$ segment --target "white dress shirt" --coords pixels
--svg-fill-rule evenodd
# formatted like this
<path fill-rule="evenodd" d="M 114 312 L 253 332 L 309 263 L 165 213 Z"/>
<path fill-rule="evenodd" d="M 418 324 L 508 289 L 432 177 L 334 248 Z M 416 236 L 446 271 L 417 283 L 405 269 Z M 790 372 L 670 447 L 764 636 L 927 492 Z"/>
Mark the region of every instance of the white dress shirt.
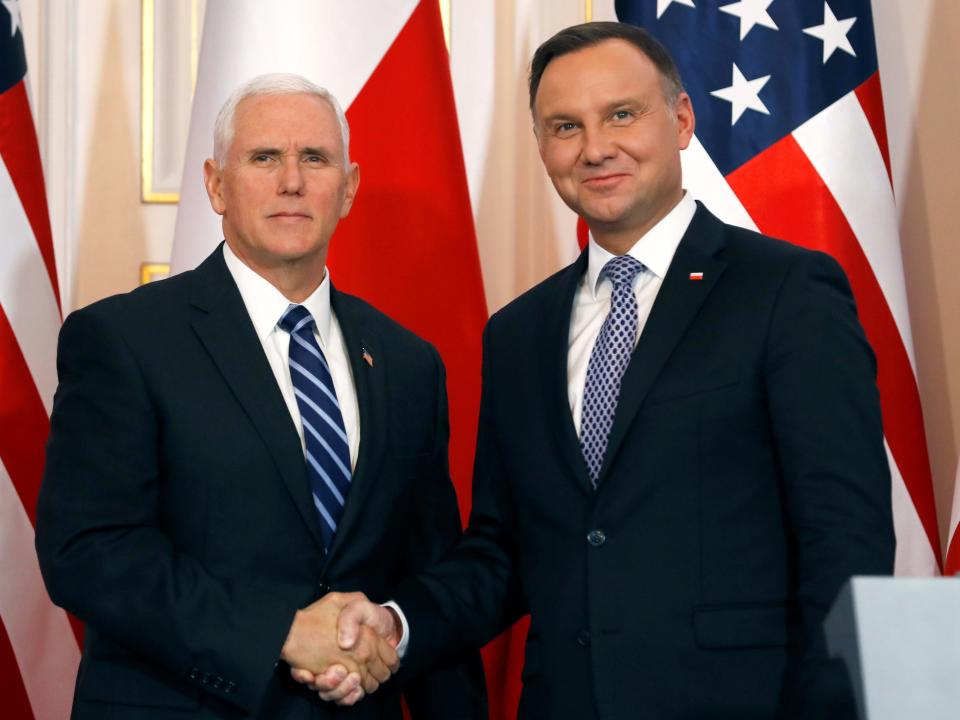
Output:
<path fill-rule="evenodd" d="M 294 393 L 289 366 L 289 351 L 290 335 L 277 324 L 291 302 L 276 287 L 245 264 L 234 253 L 225 242 L 223 252 L 227 267 L 238 288 L 247 311 L 282 394 L 305 451 L 304 437 L 299 408 Z M 342 416 L 349 446 L 351 469 L 355 469 L 360 441 L 360 426 L 357 396 L 343 336 L 338 321 L 330 306 L 330 272 L 325 270 L 324 277 L 318 288 L 302 304 L 314 318 L 314 335 L 328 363 Z"/>
<path fill-rule="evenodd" d="M 578 287 L 572 309 L 569 333 L 567 362 L 568 400 L 576 430 L 580 434 L 584 390 L 589 359 L 603 324 L 610 310 L 612 284 L 609 278 L 599 276 L 605 264 L 615 256 L 598 245 L 591 236 L 588 242 L 588 267 Z M 684 192 L 682 199 L 670 212 L 631 247 L 627 253 L 643 264 L 644 268 L 633 281 L 638 305 L 637 342 L 644 327 L 676 250 L 696 211 L 696 204 L 688 192 Z"/>
<path fill-rule="evenodd" d="M 279 326 L 279 321 L 290 303 L 273 285 L 242 262 L 224 242 L 223 251 L 227 267 L 237 286 L 301 440 L 305 452 L 304 432 L 289 370 L 289 351 L 290 335 Z M 330 272 L 325 269 L 324 277 L 319 287 L 301 303 L 314 317 L 314 334 L 329 366 L 348 439 L 352 471 L 356 468 L 360 438 L 360 425 L 358 403 L 354 382 L 341 329 L 330 304 Z M 397 648 L 398 654 L 403 655 L 409 642 L 409 627 L 406 619 L 395 603 L 388 602 L 400 615 L 402 627 L 402 639 Z"/>

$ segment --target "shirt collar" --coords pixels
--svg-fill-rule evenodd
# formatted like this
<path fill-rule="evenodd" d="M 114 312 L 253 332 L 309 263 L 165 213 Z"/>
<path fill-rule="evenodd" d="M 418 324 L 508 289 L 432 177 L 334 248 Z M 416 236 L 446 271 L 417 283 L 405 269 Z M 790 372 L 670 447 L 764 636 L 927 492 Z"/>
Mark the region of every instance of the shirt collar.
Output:
<path fill-rule="evenodd" d="M 227 267 L 239 290 L 258 337 L 262 342 L 277 328 L 279 320 L 286 309 L 291 303 L 278 289 L 248 266 L 233 253 L 228 244 L 223 243 L 223 254 Z M 315 321 L 322 349 L 327 348 L 330 329 L 331 310 L 330 305 L 330 271 L 325 268 L 323 280 L 314 292 L 301 303 L 311 314 Z"/>
<path fill-rule="evenodd" d="M 628 254 L 639 261 L 661 280 L 664 278 L 677 248 L 696 211 L 696 204 L 689 192 L 684 191 L 683 197 L 673 209 L 645 234 L 628 250 Z M 592 295 L 596 300 L 601 271 L 606 263 L 615 256 L 597 244 L 591 233 L 588 243 L 588 266 L 585 278 Z"/>

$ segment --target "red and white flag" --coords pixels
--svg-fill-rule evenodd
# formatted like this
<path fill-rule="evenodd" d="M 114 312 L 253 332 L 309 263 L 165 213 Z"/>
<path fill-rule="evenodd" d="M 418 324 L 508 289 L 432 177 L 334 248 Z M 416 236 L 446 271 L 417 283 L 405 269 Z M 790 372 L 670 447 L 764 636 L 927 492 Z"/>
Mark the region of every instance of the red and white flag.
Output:
<path fill-rule="evenodd" d="M 957 476 L 954 487 L 954 494 L 950 525 L 950 533 L 944 569 L 944 575 L 955 575 L 960 574 L 960 464 L 958 464 Z"/>
<path fill-rule="evenodd" d="M 0 6 L 0 388 L 0 602 L 0 705 L 2 717 L 44 720 L 64 720 L 69 716 L 79 655 L 78 643 L 65 612 L 51 604 L 43 584 L 34 547 L 35 506 L 44 462 L 44 448 L 49 429 L 49 415 L 56 383 L 55 350 L 60 323 L 59 292 L 41 162 L 28 95 L 23 38 L 18 6 L 15 0 L 4 0 Z"/>
<path fill-rule="evenodd" d="M 337 228 L 329 257 L 332 280 L 338 288 L 359 295 L 438 347 L 447 368 L 451 427 L 450 464 L 463 518 L 467 518 L 480 389 L 481 334 L 487 311 L 442 26 L 437 0 L 396 0 L 330 4 L 304 0 L 264 3 L 259 0 L 208 0 L 172 259 L 174 273 L 197 265 L 222 239 L 219 217 L 211 211 L 202 183 L 202 162 L 212 154 L 212 131 L 216 112 L 234 88 L 255 75 L 270 72 L 295 72 L 332 91 L 345 109 L 351 128 L 350 157 L 361 166 L 362 184 L 350 214 Z M 486 648 L 485 657 L 492 708 L 499 707 L 509 647 L 502 641 Z"/>

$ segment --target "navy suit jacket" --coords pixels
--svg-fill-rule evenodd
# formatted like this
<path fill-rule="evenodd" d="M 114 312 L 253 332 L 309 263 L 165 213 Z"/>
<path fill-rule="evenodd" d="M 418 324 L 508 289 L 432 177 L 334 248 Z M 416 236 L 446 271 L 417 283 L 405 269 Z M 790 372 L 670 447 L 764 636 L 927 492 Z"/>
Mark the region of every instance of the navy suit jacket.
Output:
<path fill-rule="evenodd" d="M 57 348 L 59 379 L 37 515 L 37 550 L 51 598 L 87 623 L 73 718 L 354 718 L 400 718 L 400 688 L 394 679 L 350 711 L 340 711 L 290 680 L 288 667 L 277 661 L 295 612 L 331 590 L 362 590 L 375 600 L 386 600 L 388 588 L 440 556 L 460 535 L 459 515 L 447 465 L 448 418 L 443 365 L 433 348 L 357 298 L 331 290 L 331 302 L 343 332 L 362 418 L 359 457 L 335 541 L 325 553 L 311 499 L 300 439 L 219 247 L 198 269 L 102 301 L 68 316 Z M 486 718 L 482 670 L 475 650 L 404 689 L 415 717 Z M 374 361 L 371 367 L 362 358 L 364 348 Z"/>
<path fill-rule="evenodd" d="M 567 401 L 567 352 L 572 302 L 587 265 L 586 254 L 491 317 L 484 338 L 483 387 L 472 514 L 467 532 L 449 559 L 394 593 L 412 628 L 408 668 L 449 651 L 485 642 L 524 611 L 532 616 L 524 666 L 520 718 L 748 720 L 795 716 L 838 718 L 851 711 L 841 677 L 831 673 L 820 634 L 821 621 L 843 582 L 852 574 L 890 574 L 894 553 L 889 474 L 884 447 L 873 354 L 862 332 L 845 275 L 830 257 L 721 223 L 700 205 L 676 252 L 626 372 L 597 490 L 592 489 Z"/>

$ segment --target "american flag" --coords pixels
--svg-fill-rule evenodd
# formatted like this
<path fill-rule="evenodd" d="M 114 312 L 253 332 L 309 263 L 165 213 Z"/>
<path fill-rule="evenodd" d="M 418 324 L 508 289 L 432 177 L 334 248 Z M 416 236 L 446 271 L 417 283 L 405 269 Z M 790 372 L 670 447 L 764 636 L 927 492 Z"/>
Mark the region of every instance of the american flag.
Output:
<path fill-rule="evenodd" d="M 949 575 L 960 575 L 960 465 L 958 465 L 957 474 L 954 487 L 954 497 L 950 523 L 950 532 L 944 570 L 944 574 Z"/>
<path fill-rule="evenodd" d="M 78 643 L 65 613 L 51 604 L 44 588 L 34 548 L 34 510 L 42 471 L 51 403 L 56 384 L 55 355 L 56 339 L 61 320 L 56 269 L 39 151 L 27 92 L 26 65 L 21 22 L 17 0 L 0 0 L 0 579 L 0 698 L 4 717 L 61 720 L 68 718 L 79 657 Z"/>
<path fill-rule="evenodd" d="M 683 158 L 685 187 L 725 220 L 804 246 L 828 252 L 842 264 L 851 282 L 863 326 L 877 356 L 884 431 L 893 483 L 893 503 L 897 538 L 896 573 L 912 575 L 940 574 L 941 552 L 933 490 L 917 384 L 871 10 L 870 0 L 618 0 L 615 4 L 617 19 L 649 29 L 674 55 L 696 114 L 696 139 Z"/>

